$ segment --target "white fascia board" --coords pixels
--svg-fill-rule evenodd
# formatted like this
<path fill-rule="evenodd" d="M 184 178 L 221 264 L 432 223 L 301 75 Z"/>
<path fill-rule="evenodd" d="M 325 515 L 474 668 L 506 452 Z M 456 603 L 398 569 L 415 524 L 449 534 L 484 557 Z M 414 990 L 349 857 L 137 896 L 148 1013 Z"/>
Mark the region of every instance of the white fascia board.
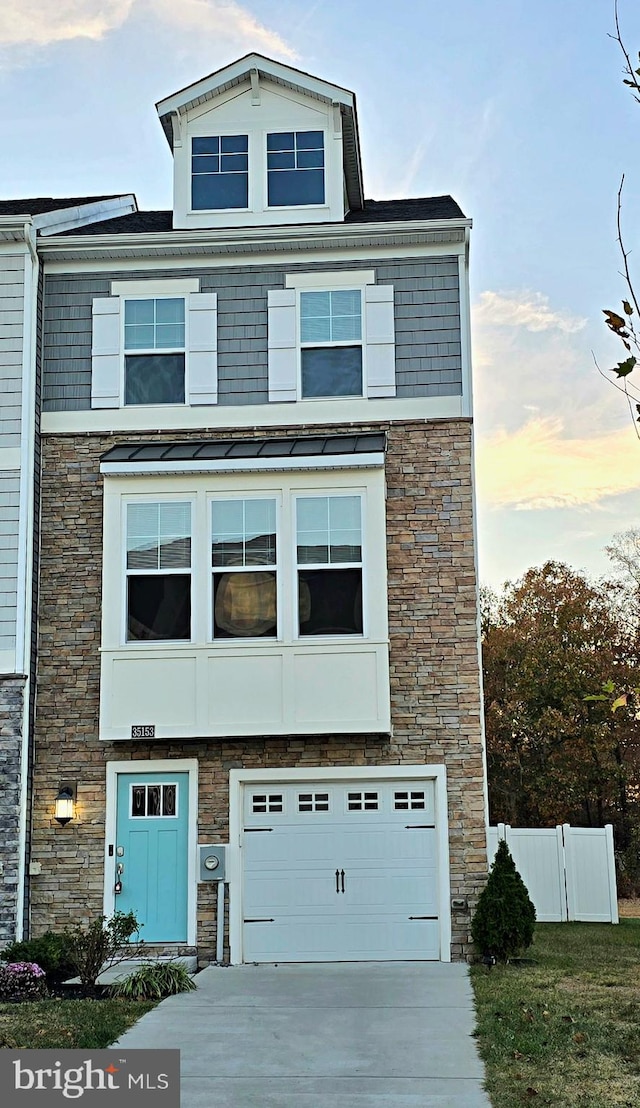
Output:
<path fill-rule="evenodd" d="M 50 236 L 87 225 L 129 214 L 138 210 L 134 194 L 126 194 L 119 197 L 109 199 L 48 212 L 33 217 L 33 225 L 41 236 Z"/>
<path fill-rule="evenodd" d="M 227 268 L 231 265 L 250 265 L 309 268 L 319 260 L 325 263 L 352 263 L 356 266 L 394 259 L 452 257 L 465 252 L 464 241 L 435 241 L 433 235 L 425 243 L 399 243 L 396 238 L 382 242 L 364 239 L 356 244 L 314 244 L 309 248 L 291 242 L 262 252 L 246 245 L 241 250 L 226 249 L 217 254 L 214 247 L 203 247 L 145 255 L 142 263 L 139 255 L 107 257 L 106 253 L 95 259 L 82 255 L 64 260 L 46 260 L 47 275 L 80 274 L 102 275 L 132 273 L 139 274 L 142 267 L 147 275 L 168 269 L 211 270 Z"/>
<path fill-rule="evenodd" d="M 251 427 L 263 428 L 328 426 L 380 423 L 387 424 L 399 421 L 464 418 L 462 395 L 437 397 L 362 398 L 333 401 L 303 401 L 295 403 L 274 402 L 257 405 L 163 406 L 143 410 L 137 406 L 109 409 L 46 412 L 42 414 L 41 427 L 42 435 L 97 433 L 118 433 L 198 430 L 204 433 Z"/>
<path fill-rule="evenodd" d="M 193 105 L 213 98 L 231 85 L 237 84 L 244 79 L 250 81 L 251 70 L 257 70 L 260 75 L 267 78 L 272 77 L 285 85 L 330 102 L 334 101 L 353 107 L 354 101 L 354 94 L 348 90 L 256 53 L 252 53 L 156 103 L 156 110 L 161 118 L 171 113 L 189 109 Z"/>
<path fill-rule="evenodd" d="M 452 220 L 387 221 L 379 223 L 302 225 L 294 229 L 289 225 L 281 227 L 232 229 L 182 230 L 142 234 L 131 233 L 115 235 L 68 236 L 63 242 L 56 240 L 40 243 L 40 253 L 49 260 L 68 260 L 84 258 L 162 256 L 164 265 L 172 255 L 183 256 L 204 251 L 208 255 L 221 254 L 269 252 L 289 249 L 295 252 L 335 246 L 384 245 L 386 240 L 392 240 L 390 245 L 430 245 L 430 241 L 445 242 L 447 235 L 454 234 L 453 242 L 458 245 L 461 231 L 465 240 L 473 221 L 465 218 Z"/>
<path fill-rule="evenodd" d="M 274 458 L 254 458 L 195 461 L 102 462 L 99 471 L 106 476 L 139 476 L 153 474 L 172 474 L 243 473 L 332 470 L 339 469 L 377 468 L 384 467 L 385 457 L 381 452 L 324 456 L 306 456 Z"/>

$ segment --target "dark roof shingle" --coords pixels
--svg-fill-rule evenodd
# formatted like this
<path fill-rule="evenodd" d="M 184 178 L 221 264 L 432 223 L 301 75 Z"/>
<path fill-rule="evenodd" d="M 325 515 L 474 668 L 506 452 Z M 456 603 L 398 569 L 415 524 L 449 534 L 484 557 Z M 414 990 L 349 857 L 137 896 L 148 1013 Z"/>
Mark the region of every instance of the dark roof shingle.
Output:
<path fill-rule="evenodd" d="M 117 198 L 118 193 L 109 195 L 65 198 L 35 198 L 9 199 L 0 200 L 0 216 L 13 215 L 38 215 L 46 213 Z"/>
<path fill-rule="evenodd" d="M 346 226 L 353 223 L 376 223 L 394 221 L 457 219 L 464 218 L 464 213 L 450 195 L 387 201 L 366 200 L 364 210 L 348 212 L 344 221 Z M 79 229 L 63 232 L 64 235 L 102 235 L 164 233 L 173 230 L 172 211 L 140 211 L 116 218 L 95 223 Z"/>

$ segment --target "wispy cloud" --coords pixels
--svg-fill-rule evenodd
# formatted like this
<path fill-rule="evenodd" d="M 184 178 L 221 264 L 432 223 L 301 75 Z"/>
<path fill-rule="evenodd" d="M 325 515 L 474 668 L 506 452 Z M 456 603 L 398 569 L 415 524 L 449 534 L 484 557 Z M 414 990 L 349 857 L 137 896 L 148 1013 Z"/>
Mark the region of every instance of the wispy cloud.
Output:
<path fill-rule="evenodd" d="M 248 10 L 231 0 L 119 0 L 4 0 L 0 9 L 0 47 L 42 48 L 54 44 L 81 38 L 98 40 L 123 26 L 132 15 L 140 12 L 180 31 L 231 44 L 247 51 L 253 49 L 289 58 L 295 57 L 295 52 L 282 37 L 259 22 Z"/>
<path fill-rule="evenodd" d="M 478 324 L 505 327 L 521 327 L 531 332 L 540 332 L 556 329 L 568 334 L 576 333 L 585 327 L 587 320 L 559 310 L 552 310 L 548 297 L 541 293 L 524 290 L 520 292 L 501 293 L 487 290 L 481 294 L 475 307 L 475 317 Z"/>
<path fill-rule="evenodd" d="M 593 507 L 610 497 L 640 489 L 640 467 L 637 463 L 637 443 L 632 426 L 608 433 L 572 437 L 566 436 L 562 418 L 547 417 L 531 419 L 513 433 L 500 429 L 480 440 L 477 449 L 477 468 L 479 493 L 484 503 L 493 508 L 511 507 L 520 510 L 577 507 Z"/>

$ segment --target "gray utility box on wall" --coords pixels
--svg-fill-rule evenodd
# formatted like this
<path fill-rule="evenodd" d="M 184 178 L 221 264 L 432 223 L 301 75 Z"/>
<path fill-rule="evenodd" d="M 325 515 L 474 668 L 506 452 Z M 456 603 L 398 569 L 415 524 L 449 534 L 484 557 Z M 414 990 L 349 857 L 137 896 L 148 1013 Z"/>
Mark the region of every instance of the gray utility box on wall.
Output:
<path fill-rule="evenodd" d="M 226 844 L 214 844 L 212 845 L 199 845 L 199 881 L 225 881 Z"/>

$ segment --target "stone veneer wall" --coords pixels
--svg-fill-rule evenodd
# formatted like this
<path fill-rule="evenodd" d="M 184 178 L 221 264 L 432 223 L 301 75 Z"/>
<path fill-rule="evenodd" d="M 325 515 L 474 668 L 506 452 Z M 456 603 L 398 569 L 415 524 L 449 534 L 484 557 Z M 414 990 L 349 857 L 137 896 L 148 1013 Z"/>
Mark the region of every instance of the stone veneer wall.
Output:
<path fill-rule="evenodd" d="M 102 910 L 105 797 L 105 764 L 108 760 L 197 757 L 199 761 L 199 841 L 223 841 L 227 836 L 229 768 L 443 763 L 447 765 L 452 897 L 468 897 L 470 910 L 453 914 L 453 957 L 468 953 L 470 912 L 487 875 L 472 513 L 471 422 L 462 419 L 364 425 L 357 430 L 387 430 L 387 484 L 388 586 L 393 735 L 252 738 L 182 742 L 102 742 L 98 741 L 102 493 L 99 456 L 118 441 L 202 438 L 202 433 L 113 436 L 90 434 L 44 438 L 39 661 L 37 702 L 33 860 L 43 863 L 41 875 L 32 878 L 32 932 L 79 920 Z M 214 888 L 199 887 L 198 940 L 200 952 L 211 957 L 215 948 Z M 77 820 L 60 829 L 51 818 L 55 793 L 60 780 L 78 780 Z M 313 433 L 349 432 L 353 427 L 313 428 Z M 215 437 L 243 437 L 260 432 L 220 432 Z M 310 428 L 291 428 L 270 433 L 311 433 Z"/>
<path fill-rule="evenodd" d="M 25 678 L 20 675 L 0 678 L 0 856 L 0 947 L 15 938 L 17 917 L 19 909 L 17 904 L 19 853 L 21 762 Z"/>

